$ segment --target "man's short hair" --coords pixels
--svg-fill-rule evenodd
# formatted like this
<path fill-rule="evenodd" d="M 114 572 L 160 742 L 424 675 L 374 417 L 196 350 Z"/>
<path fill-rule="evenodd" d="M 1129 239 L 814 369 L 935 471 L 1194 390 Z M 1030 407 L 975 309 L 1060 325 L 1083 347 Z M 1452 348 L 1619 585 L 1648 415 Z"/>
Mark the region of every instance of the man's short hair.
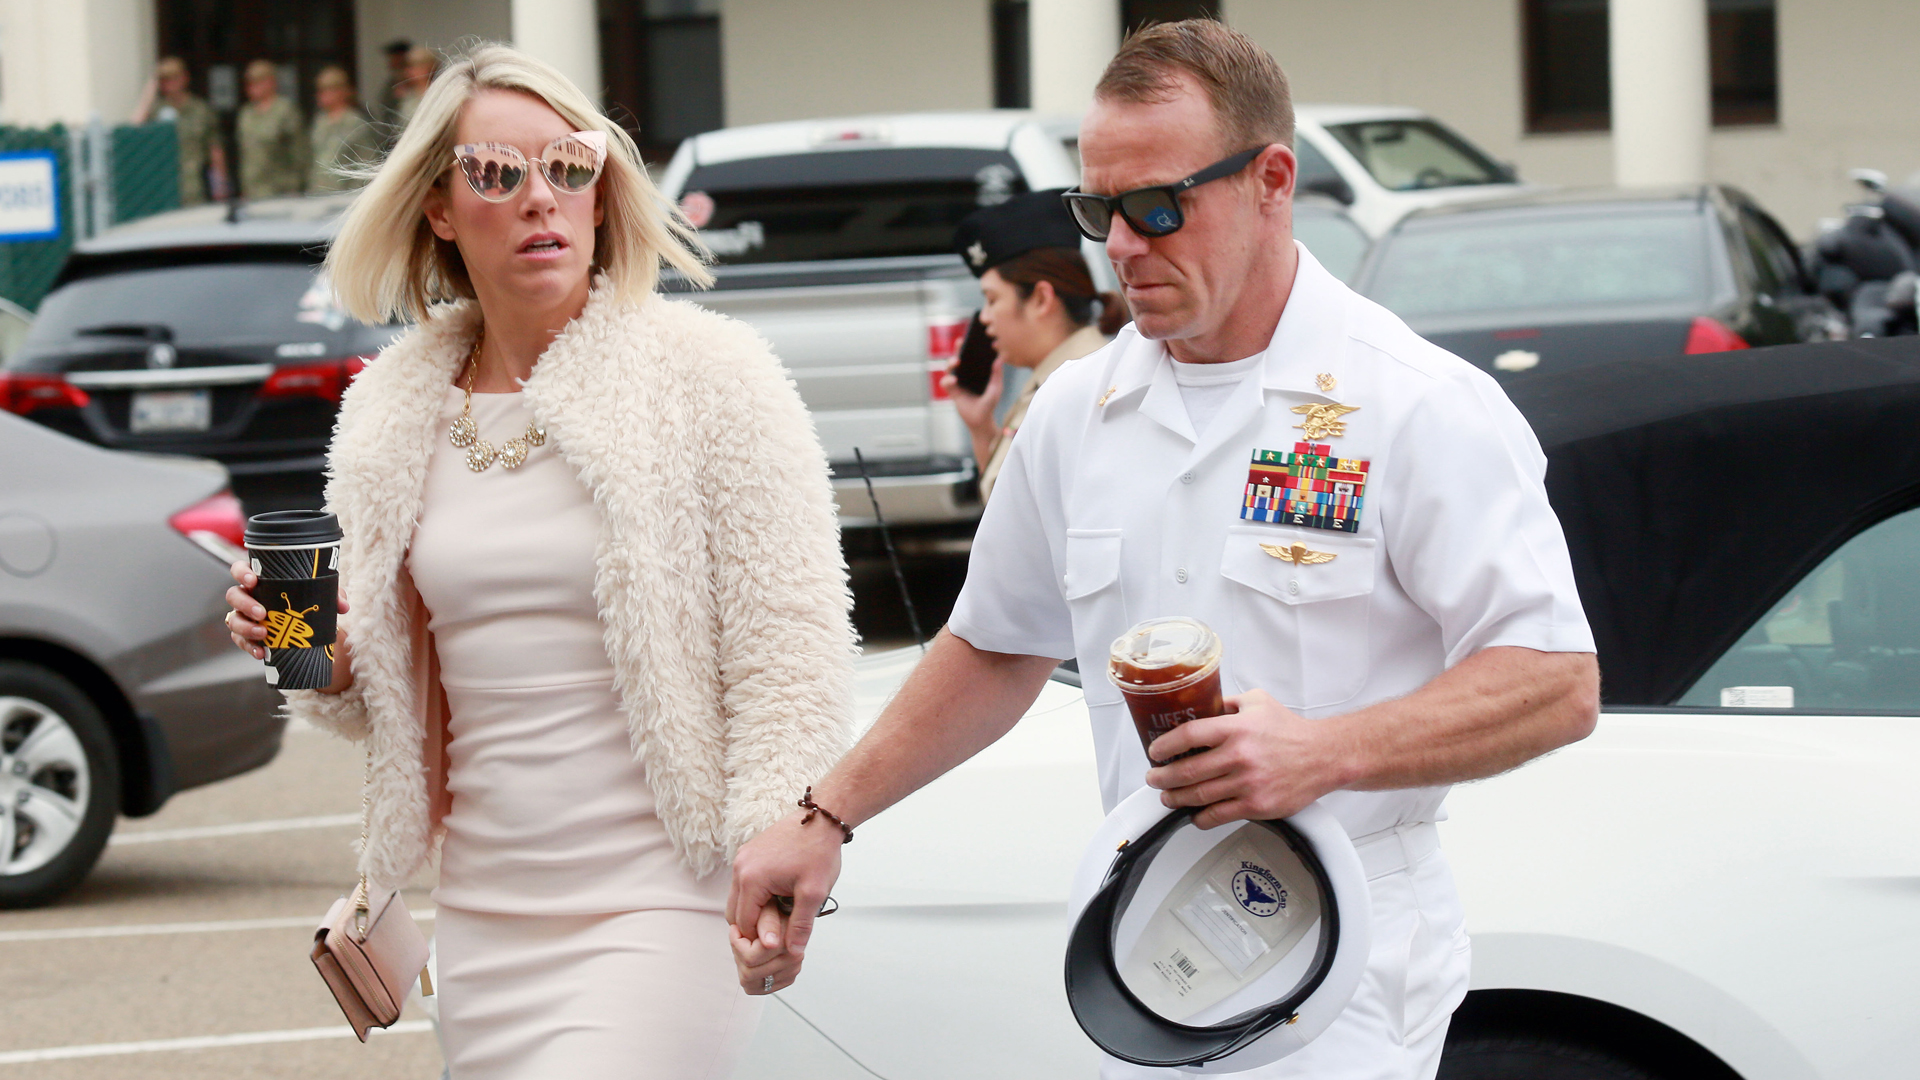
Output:
<path fill-rule="evenodd" d="M 1207 92 L 1227 153 L 1267 144 L 1293 145 L 1294 114 L 1286 76 L 1274 56 L 1243 34 L 1213 19 L 1190 19 L 1150 25 L 1130 34 L 1108 65 L 1094 91 L 1096 100 L 1159 104 L 1173 97 L 1181 74 L 1189 76 Z"/>
<path fill-rule="evenodd" d="M 350 75 L 344 68 L 338 65 L 330 65 L 323 67 L 316 75 L 316 86 L 322 89 L 338 87 L 350 90 L 355 89 Z"/>
<path fill-rule="evenodd" d="M 160 78 L 166 78 L 176 76 L 187 76 L 189 71 L 184 61 L 179 56 L 167 56 L 160 59 L 155 66 L 155 75 Z"/>
<path fill-rule="evenodd" d="M 278 68 L 272 61 L 265 59 L 257 59 L 250 62 L 244 70 L 244 81 L 249 83 L 263 79 L 278 79 Z"/>
<path fill-rule="evenodd" d="M 403 57 L 414 47 L 410 39 L 400 38 L 388 42 L 381 50 L 390 57 L 398 58 Z"/>

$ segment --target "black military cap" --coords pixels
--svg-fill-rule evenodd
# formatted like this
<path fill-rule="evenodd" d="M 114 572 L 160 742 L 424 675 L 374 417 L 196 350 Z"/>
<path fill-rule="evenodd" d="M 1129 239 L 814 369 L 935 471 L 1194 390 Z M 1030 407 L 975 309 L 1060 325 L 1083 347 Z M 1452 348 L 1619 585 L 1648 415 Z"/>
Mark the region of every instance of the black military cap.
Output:
<path fill-rule="evenodd" d="M 1052 189 L 1013 196 L 1006 201 L 974 212 L 962 220 L 956 230 L 954 246 L 975 277 L 1030 250 L 1053 247 L 1079 250 L 1081 236 L 1061 198 L 1064 189 Z"/>

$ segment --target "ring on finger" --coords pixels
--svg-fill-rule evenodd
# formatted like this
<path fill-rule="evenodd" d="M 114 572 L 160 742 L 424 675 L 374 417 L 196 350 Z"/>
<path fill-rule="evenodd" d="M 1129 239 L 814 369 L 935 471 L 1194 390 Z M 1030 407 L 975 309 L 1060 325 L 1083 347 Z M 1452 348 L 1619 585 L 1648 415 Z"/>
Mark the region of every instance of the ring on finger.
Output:
<path fill-rule="evenodd" d="M 762 993 L 769 994 L 773 992 L 775 979 L 771 974 L 764 977 L 762 985 Z"/>

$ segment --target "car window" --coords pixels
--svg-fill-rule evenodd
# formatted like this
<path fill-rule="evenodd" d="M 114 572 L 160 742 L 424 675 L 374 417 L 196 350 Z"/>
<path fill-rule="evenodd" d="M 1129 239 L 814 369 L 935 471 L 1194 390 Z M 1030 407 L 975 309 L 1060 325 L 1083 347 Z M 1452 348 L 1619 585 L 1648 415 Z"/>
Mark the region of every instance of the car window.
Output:
<path fill-rule="evenodd" d="M 1857 535 L 1807 576 L 1744 635 L 1678 702 L 1697 706 L 1920 711 L 1920 510 L 1910 510 Z"/>
<path fill-rule="evenodd" d="M 1741 226 L 1758 268 L 1764 292 L 1801 293 L 1799 263 L 1780 228 L 1756 208 L 1742 205 L 1739 210 Z"/>
<path fill-rule="evenodd" d="M 1510 182 L 1503 169 L 1461 137 L 1432 120 L 1387 120 L 1327 125 L 1328 129 L 1382 186 L 1395 191 Z"/>
<path fill-rule="evenodd" d="M 1002 151 L 922 148 L 826 151 L 723 163 L 695 168 L 685 184 L 681 204 L 721 264 L 742 264 L 943 254 L 951 252 L 954 229 L 967 214 L 1028 190 L 1013 158 Z"/>
<path fill-rule="evenodd" d="M 1297 164 L 1296 190 L 1312 190 L 1315 182 L 1328 181 L 1344 184 L 1344 179 L 1326 157 L 1306 138 L 1296 137 L 1294 146 Z"/>
<path fill-rule="evenodd" d="M 125 335 L 153 337 L 159 329 L 177 346 L 254 345 L 314 342 L 325 346 L 327 356 L 355 352 L 368 340 L 383 342 L 391 333 L 363 328 L 340 308 L 322 270 L 310 263 L 288 261 L 196 264 L 137 269 L 82 278 L 57 288 L 42 301 L 22 351 L 28 353 L 63 347 L 81 339 Z"/>
<path fill-rule="evenodd" d="M 1369 296 L 1404 318 L 1451 314 L 1705 301 L 1710 282 L 1702 217 L 1693 213 L 1648 213 L 1627 208 L 1632 212 L 1446 215 L 1406 227 L 1388 238 L 1366 290 Z"/>
<path fill-rule="evenodd" d="M 1296 210 L 1293 226 L 1294 235 L 1327 270 L 1343 281 L 1351 282 L 1368 248 L 1369 238 L 1345 213 L 1317 212 L 1299 206 Z"/>

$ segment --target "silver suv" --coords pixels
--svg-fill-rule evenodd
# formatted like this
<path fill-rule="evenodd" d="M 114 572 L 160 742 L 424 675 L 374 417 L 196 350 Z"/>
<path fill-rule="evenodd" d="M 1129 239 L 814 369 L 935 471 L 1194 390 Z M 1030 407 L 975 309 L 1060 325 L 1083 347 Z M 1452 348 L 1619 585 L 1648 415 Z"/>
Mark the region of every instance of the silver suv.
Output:
<path fill-rule="evenodd" d="M 969 525 L 980 514 L 969 435 L 938 383 L 981 296 L 977 283 L 950 247 L 954 228 L 969 212 L 1025 191 L 1073 186 L 1079 172 L 1058 131 L 1030 112 L 996 111 L 877 116 L 778 123 L 719 130 L 685 140 L 662 175 L 662 188 L 685 208 L 720 261 L 715 288 L 688 298 L 748 323 L 771 341 L 807 403 L 832 466 L 843 526 L 857 528 L 875 523 L 854 451 L 859 449 L 889 525 Z M 1093 248 L 1090 263 L 1105 272 L 1104 254 Z"/>

